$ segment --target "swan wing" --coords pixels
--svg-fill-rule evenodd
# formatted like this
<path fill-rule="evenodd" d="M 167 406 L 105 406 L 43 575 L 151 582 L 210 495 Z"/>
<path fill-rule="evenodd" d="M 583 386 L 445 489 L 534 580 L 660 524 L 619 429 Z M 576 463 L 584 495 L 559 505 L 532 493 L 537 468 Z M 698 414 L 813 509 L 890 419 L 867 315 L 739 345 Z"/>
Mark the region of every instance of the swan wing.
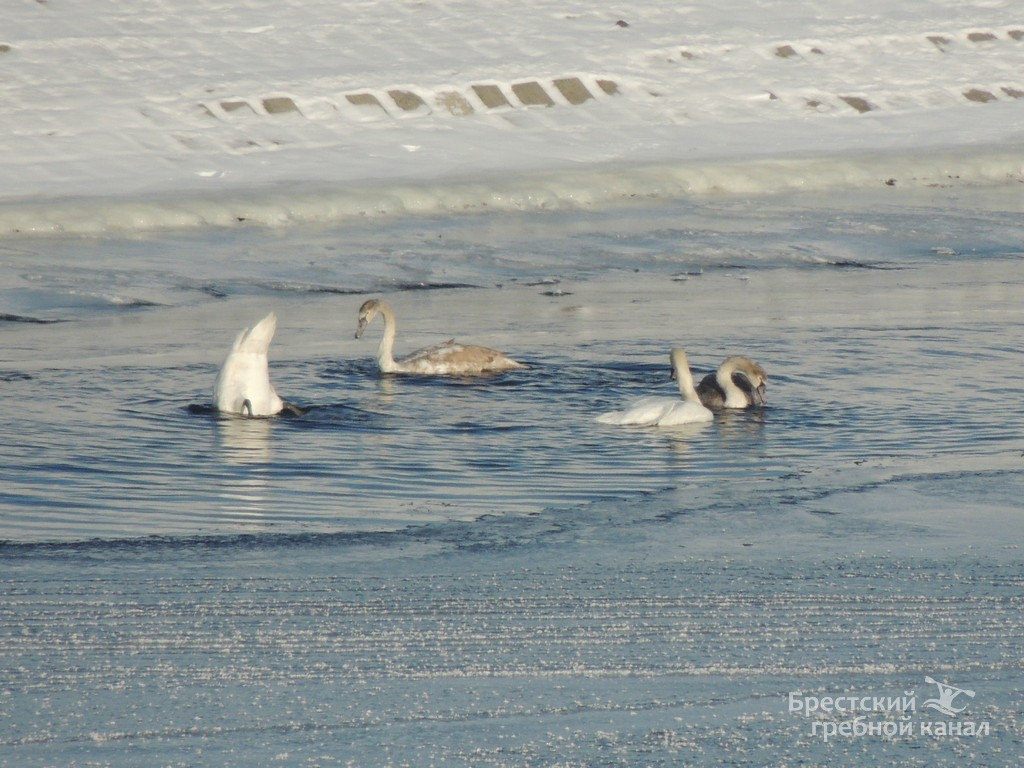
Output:
<path fill-rule="evenodd" d="M 658 426 L 666 427 L 697 423 L 705 423 L 713 420 L 713 413 L 699 402 L 677 402 L 675 406 L 664 413 L 657 423 Z"/>
<path fill-rule="evenodd" d="M 474 374 L 507 370 L 526 367 L 496 350 L 480 346 L 462 344 L 449 339 L 449 341 L 419 350 L 397 361 L 402 371 L 414 373 L 437 374 Z"/>
<path fill-rule="evenodd" d="M 633 402 L 625 410 L 608 412 L 598 417 L 597 422 L 614 425 L 659 426 L 671 426 L 712 421 L 713 417 L 712 412 L 699 403 L 682 401 L 677 399 L 660 397 L 646 397 Z"/>
<path fill-rule="evenodd" d="M 680 400 L 661 397 L 646 397 L 632 402 L 625 410 L 607 412 L 598 417 L 597 422 L 614 425 L 636 425 L 645 426 L 656 425 L 676 404 L 683 404 Z"/>
<path fill-rule="evenodd" d="M 723 407 L 725 403 L 725 393 L 717 381 L 715 373 L 711 373 L 702 378 L 696 389 L 702 404 L 706 407 Z"/>

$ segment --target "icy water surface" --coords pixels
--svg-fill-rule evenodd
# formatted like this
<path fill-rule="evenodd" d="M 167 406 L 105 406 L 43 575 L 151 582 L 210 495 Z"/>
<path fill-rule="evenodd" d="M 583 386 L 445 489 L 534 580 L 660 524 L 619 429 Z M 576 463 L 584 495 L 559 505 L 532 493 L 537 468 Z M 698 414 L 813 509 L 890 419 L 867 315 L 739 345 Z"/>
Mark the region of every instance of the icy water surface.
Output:
<path fill-rule="evenodd" d="M 675 204 L 650 202 L 589 212 L 382 220 L 336 229 L 240 229 L 119 239 L 18 239 L 0 243 L 0 371 L 5 429 L 0 491 L 0 713 L 7 724 L 0 764 L 174 764 L 535 765 L 830 764 L 1013 764 L 1021 751 L 1021 522 L 1024 474 L 1020 389 L 1024 283 L 1020 191 L 945 191 L 824 202 L 798 198 Z M 732 353 L 749 354 L 769 371 L 767 408 L 719 415 L 712 424 L 665 430 L 600 426 L 594 417 L 644 394 L 673 395 L 667 352 L 683 345 L 698 376 Z M 452 337 L 501 348 L 531 368 L 481 380 L 380 377 L 372 359 L 382 327 L 352 339 L 359 303 L 382 294 L 397 308 L 399 353 Z M 270 373 L 282 395 L 311 409 L 302 417 L 253 420 L 218 417 L 208 407 L 215 374 L 235 334 L 273 309 L 279 316 Z M 918 709 L 902 736 L 881 735 L 882 712 L 827 712 L 808 718 L 787 709 L 789 694 L 935 697 L 927 676 L 975 691 L 955 737 L 920 726 L 945 717 Z M 860 715 L 877 724 L 874 734 L 820 734 Z"/>
<path fill-rule="evenodd" d="M 726 479 L 753 487 L 796 472 L 816 477 L 864 466 L 933 470 L 969 458 L 1012 459 L 1021 422 L 1016 405 L 1022 263 L 1016 213 L 974 211 L 952 216 L 925 207 L 859 212 L 733 204 L 635 207 L 592 213 L 401 220 L 348 230 L 252 231 L 114 241 L 21 241 L 6 245 L 2 276 L 9 320 L 0 326 L 9 459 L 4 467 L 2 537 L 13 541 L 256 533 L 391 531 L 413 522 L 473 519 L 484 513 L 524 514 L 690 483 L 702 494 Z M 594 426 L 593 417 L 642 394 L 673 394 L 666 356 L 676 344 L 686 348 L 699 375 L 730 354 L 748 353 L 770 371 L 769 408 L 727 416 L 711 427 L 666 432 Z M 372 295 L 386 295 L 397 308 L 399 353 L 454 336 L 504 349 L 531 369 L 480 380 L 379 377 L 372 361 L 381 325 L 354 341 L 356 308 Z M 273 381 L 286 398 L 312 408 L 301 418 L 246 422 L 205 412 L 216 371 L 236 333 L 273 309 L 281 320 L 271 353 Z"/>

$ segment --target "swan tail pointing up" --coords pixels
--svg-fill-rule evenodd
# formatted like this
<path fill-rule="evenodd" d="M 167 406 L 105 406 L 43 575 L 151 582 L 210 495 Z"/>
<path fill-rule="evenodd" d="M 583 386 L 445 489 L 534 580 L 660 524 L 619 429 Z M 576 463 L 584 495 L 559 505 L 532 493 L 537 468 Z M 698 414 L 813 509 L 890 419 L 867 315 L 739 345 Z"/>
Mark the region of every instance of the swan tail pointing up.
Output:
<path fill-rule="evenodd" d="M 276 415 L 285 406 L 270 381 L 269 375 L 268 350 L 276 329 L 276 314 L 270 313 L 250 329 L 243 330 L 236 338 L 231 351 L 225 360 L 214 384 L 214 404 L 218 410 L 225 413 L 254 417 Z"/>
<path fill-rule="evenodd" d="M 267 354 L 272 340 L 275 334 L 277 322 L 276 314 L 272 312 L 251 328 L 241 331 L 234 342 L 233 353 L 258 354 Z"/>

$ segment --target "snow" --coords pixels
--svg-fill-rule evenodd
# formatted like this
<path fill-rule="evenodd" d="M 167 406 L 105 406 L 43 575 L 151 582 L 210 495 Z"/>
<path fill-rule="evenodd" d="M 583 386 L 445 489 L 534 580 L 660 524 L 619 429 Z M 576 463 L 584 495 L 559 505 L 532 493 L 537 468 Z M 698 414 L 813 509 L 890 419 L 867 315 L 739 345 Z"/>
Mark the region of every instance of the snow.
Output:
<path fill-rule="evenodd" d="M 41 0 L 7 9 L 0 49 L 0 98 L 9 108 L 0 119 L 0 231 L 94 232 L 161 227 L 321 221 L 392 212 L 589 205 L 625 196 L 763 192 L 871 185 L 1003 180 L 1024 174 L 1018 146 L 1024 135 L 1024 26 L 1011 3 L 944 0 L 837 2 L 754 0 L 721 4 L 621 3 L 608 10 L 583 2 L 362 2 L 330 0 L 288 0 L 206 3 L 165 0 L 136 4 Z"/>

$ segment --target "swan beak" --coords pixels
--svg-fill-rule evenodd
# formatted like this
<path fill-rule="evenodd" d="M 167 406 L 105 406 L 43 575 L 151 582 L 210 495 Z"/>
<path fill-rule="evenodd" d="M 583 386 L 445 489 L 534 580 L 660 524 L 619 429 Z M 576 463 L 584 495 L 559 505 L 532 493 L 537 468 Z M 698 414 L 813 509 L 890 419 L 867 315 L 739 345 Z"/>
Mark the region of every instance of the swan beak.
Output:
<path fill-rule="evenodd" d="M 361 317 L 358 322 L 357 327 L 354 338 L 359 339 L 363 334 L 368 323 L 366 318 Z"/>
<path fill-rule="evenodd" d="M 755 398 L 758 405 L 765 405 L 767 401 L 766 396 L 766 386 L 762 383 L 754 390 L 755 394 Z"/>

